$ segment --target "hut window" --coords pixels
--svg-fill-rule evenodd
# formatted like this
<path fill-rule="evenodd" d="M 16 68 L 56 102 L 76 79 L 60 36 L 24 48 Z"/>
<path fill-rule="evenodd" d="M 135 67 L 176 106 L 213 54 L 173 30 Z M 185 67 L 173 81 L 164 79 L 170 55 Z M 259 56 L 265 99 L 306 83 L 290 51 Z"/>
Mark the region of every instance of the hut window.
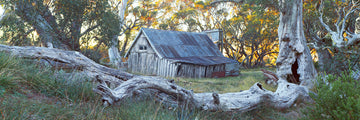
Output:
<path fill-rule="evenodd" d="M 147 46 L 143 45 L 140 45 L 139 48 L 139 50 L 147 50 Z"/>

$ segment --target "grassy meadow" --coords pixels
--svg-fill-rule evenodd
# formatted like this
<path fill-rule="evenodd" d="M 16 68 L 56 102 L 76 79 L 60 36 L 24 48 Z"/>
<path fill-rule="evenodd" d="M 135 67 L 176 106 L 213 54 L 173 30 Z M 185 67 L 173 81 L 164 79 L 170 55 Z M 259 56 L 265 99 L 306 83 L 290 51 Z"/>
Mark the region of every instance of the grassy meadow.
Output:
<path fill-rule="evenodd" d="M 209 92 L 224 93 L 233 92 L 237 92 L 248 89 L 256 83 L 259 82 L 263 85 L 264 85 L 264 88 L 271 91 L 275 91 L 277 86 L 265 84 L 264 77 L 262 73 L 259 69 L 252 69 L 250 70 L 242 70 L 240 75 L 234 77 L 214 78 L 174 78 L 177 84 L 182 86 L 188 89 L 192 89 L 195 93 Z"/>
<path fill-rule="evenodd" d="M 93 84 L 90 79 L 75 73 L 67 73 L 61 70 L 56 70 L 43 66 L 37 64 L 28 60 L 20 59 L 12 57 L 4 53 L 0 53 L 0 119 L 109 119 L 132 120 L 142 120 L 146 119 L 157 120 L 190 120 L 194 119 L 198 120 L 241 119 L 286 119 L 300 117 L 297 115 L 287 114 L 295 110 L 280 111 L 274 110 L 262 105 L 259 109 L 243 113 L 237 112 L 225 112 L 219 111 L 215 112 L 203 111 L 183 106 L 176 107 L 166 106 L 156 101 L 150 96 L 140 100 L 134 100 L 130 99 L 123 101 L 121 105 L 117 106 L 103 107 L 100 96 L 92 92 Z M 174 78 L 178 84 L 188 89 L 192 89 L 196 92 L 216 92 L 220 93 L 231 92 L 237 92 L 248 89 L 257 82 L 263 83 L 266 89 L 274 91 L 276 86 L 266 85 L 264 83 L 262 73 L 258 70 L 243 70 L 240 76 L 235 77 L 194 79 L 186 78 Z"/>

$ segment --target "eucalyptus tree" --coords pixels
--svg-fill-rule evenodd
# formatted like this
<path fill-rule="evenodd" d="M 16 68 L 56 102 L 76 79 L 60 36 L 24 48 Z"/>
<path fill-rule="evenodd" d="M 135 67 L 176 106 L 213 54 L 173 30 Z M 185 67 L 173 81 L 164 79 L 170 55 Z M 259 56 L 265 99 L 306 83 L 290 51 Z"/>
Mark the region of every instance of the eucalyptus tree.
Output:
<path fill-rule="evenodd" d="M 9 19 L 3 19 L 2 23 L 9 28 L 16 29 L 15 33 L 26 35 L 17 35 L 20 36 L 27 36 L 26 34 L 32 31 L 36 31 L 40 39 L 34 41 L 40 41 L 43 46 L 64 49 L 80 51 L 81 45 L 88 39 L 92 39 L 98 41 L 98 43 L 105 43 L 110 49 L 114 45 L 116 46 L 118 42 L 115 42 L 121 31 L 121 15 L 118 13 L 124 13 L 117 10 L 112 9 L 110 2 L 107 0 L 99 0 L 95 1 L 91 0 L 10 0 L 1 0 L 1 4 L 5 4 L 7 12 L 12 13 Z M 18 37 L 12 37 L 12 41 L 23 41 L 22 43 L 26 43 L 24 41 L 28 41 L 27 37 L 20 38 Z M 86 39 L 85 36 L 91 36 Z M 120 6 L 116 8 L 121 8 Z"/>
<path fill-rule="evenodd" d="M 237 5 L 231 12 L 236 13 L 230 19 L 222 22 L 222 28 L 224 31 L 226 38 L 226 50 L 226 54 L 230 57 L 237 60 L 245 67 L 249 68 L 263 66 L 267 64 L 271 63 L 270 58 L 274 59 L 278 52 L 278 45 L 276 31 L 277 33 L 278 17 L 278 12 L 277 8 L 269 6 L 268 4 L 259 4 L 254 1 L 245 1 L 242 3 Z"/>

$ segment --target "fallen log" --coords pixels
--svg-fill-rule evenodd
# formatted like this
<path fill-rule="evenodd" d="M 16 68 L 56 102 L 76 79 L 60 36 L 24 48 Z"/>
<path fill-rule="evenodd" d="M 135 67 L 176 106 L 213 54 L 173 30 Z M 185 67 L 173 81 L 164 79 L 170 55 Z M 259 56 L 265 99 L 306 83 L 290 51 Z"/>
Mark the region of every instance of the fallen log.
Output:
<path fill-rule="evenodd" d="M 254 109 L 263 104 L 270 106 L 277 109 L 285 109 L 290 107 L 296 103 L 308 102 L 312 102 L 311 98 L 308 94 L 309 92 L 307 88 L 302 86 L 297 85 L 292 83 L 289 83 L 285 80 L 279 80 L 279 86 L 276 92 L 269 91 L 263 88 L 260 83 L 255 83 L 250 89 L 241 92 L 220 94 L 214 93 L 194 93 L 190 90 L 187 90 L 177 85 L 171 80 L 166 79 L 157 77 L 138 76 L 124 82 L 119 86 L 114 89 L 107 87 L 106 83 L 100 80 L 100 83 L 94 91 L 98 93 L 103 96 L 103 100 L 106 105 L 110 105 L 115 104 L 126 98 L 133 97 L 135 92 L 139 90 L 150 89 L 154 89 L 169 96 L 176 99 L 169 99 L 165 98 L 162 100 L 171 100 L 166 102 L 182 104 L 188 104 L 197 108 L 214 111 L 220 110 L 225 111 L 248 111 Z"/>
<path fill-rule="evenodd" d="M 0 45 L 0 51 L 11 53 L 13 55 L 24 58 L 37 59 L 41 59 L 58 62 L 72 66 L 76 66 L 90 77 L 99 81 L 98 85 L 93 91 L 101 95 L 105 106 L 108 105 L 121 104 L 123 99 L 136 96 L 140 96 L 148 91 L 154 91 L 150 93 L 158 93 L 157 97 L 166 103 L 173 104 L 188 104 L 200 109 L 215 111 L 219 110 L 224 111 L 248 111 L 256 108 L 264 104 L 277 109 L 286 109 L 299 102 L 310 102 L 312 101 L 309 95 L 309 91 L 307 87 L 302 86 L 290 83 L 283 79 L 278 79 L 278 89 L 274 92 L 264 89 L 260 83 L 255 83 L 250 89 L 241 92 L 220 94 L 214 93 L 195 93 L 191 90 L 188 90 L 174 83 L 174 81 L 159 77 L 137 76 L 129 73 L 104 66 L 96 63 L 78 52 L 61 50 L 53 48 L 35 47 L 23 47 Z M 109 82 L 114 87 L 109 86 Z"/>
<path fill-rule="evenodd" d="M 48 61 L 51 61 L 50 64 L 56 66 L 60 64 L 64 67 L 69 66 L 70 66 L 79 70 L 84 71 L 85 74 L 92 78 L 99 76 L 103 79 L 116 85 L 122 83 L 120 82 L 125 81 L 134 77 L 134 75 L 126 72 L 111 68 L 101 65 L 88 58 L 82 54 L 76 51 L 67 51 L 54 48 L 39 47 L 27 46 L 26 47 L 12 46 L 0 45 L 0 51 L 6 52 L 11 54 L 22 58 L 37 59 Z"/>

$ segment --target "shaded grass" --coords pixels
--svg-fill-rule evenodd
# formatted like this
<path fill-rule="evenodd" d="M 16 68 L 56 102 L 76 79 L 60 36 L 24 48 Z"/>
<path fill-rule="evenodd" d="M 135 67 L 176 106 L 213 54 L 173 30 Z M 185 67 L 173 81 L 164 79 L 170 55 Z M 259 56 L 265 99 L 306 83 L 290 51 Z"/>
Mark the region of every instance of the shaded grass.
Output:
<path fill-rule="evenodd" d="M 0 53 L 0 90 L 2 88 L 9 92 L 20 92 L 24 89 L 30 89 L 37 93 L 43 94 L 49 97 L 57 97 L 68 100 L 72 101 L 79 100 L 88 100 L 93 99 L 96 95 L 92 92 L 93 84 L 90 82 L 83 82 L 85 81 L 89 81 L 89 78 L 83 77 L 76 77 L 75 74 L 71 74 L 60 71 L 55 71 L 48 67 L 43 66 L 39 66 L 32 61 L 16 58 L 9 55 L 5 53 Z"/>
<path fill-rule="evenodd" d="M 243 90 L 247 90 L 256 83 L 259 82 L 263 84 L 264 88 L 271 91 L 275 91 L 277 86 L 265 84 L 264 78 L 261 71 L 253 70 L 246 70 L 248 71 L 244 71 L 238 76 L 234 77 L 214 78 L 174 78 L 178 85 L 180 85 L 184 87 L 185 88 L 194 90 L 195 93 L 210 92 L 224 93 L 231 92 L 238 92 Z"/>
<path fill-rule="evenodd" d="M 17 68 L 18 61 L 14 60 L 16 59 L 14 58 L 9 55 L 5 53 L 0 52 L 0 97 L 2 97 L 5 93 L 9 92 L 13 92 L 17 87 L 16 82 L 16 78 L 14 74 L 14 73 Z"/>
<path fill-rule="evenodd" d="M 1 113 L 0 118 L 3 119 L 108 119 L 131 120 L 141 120 L 145 119 L 164 120 L 192 120 L 196 119 L 201 120 L 215 120 L 246 119 L 285 119 L 283 115 L 277 111 L 270 109 L 265 106 L 259 109 L 246 112 L 225 112 L 219 111 L 215 112 L 203 111 L 195 109 L 184 107 L 172 108 L 161 104 L 151 99 L 139 101 L 132 101 L 130 100 L 123 102 L 123 104 L 119 106 L 111 106 L 104 109 L 100 101 L 96 101 L 85 103 L 65 104 L 67 103 L 47 103 L 45 99 L 41 100 L 35 100 L 29 99 L 25 97 L 15 97 L 11 96 L 4 99 L 0 99 L 0 111 Z"/>

